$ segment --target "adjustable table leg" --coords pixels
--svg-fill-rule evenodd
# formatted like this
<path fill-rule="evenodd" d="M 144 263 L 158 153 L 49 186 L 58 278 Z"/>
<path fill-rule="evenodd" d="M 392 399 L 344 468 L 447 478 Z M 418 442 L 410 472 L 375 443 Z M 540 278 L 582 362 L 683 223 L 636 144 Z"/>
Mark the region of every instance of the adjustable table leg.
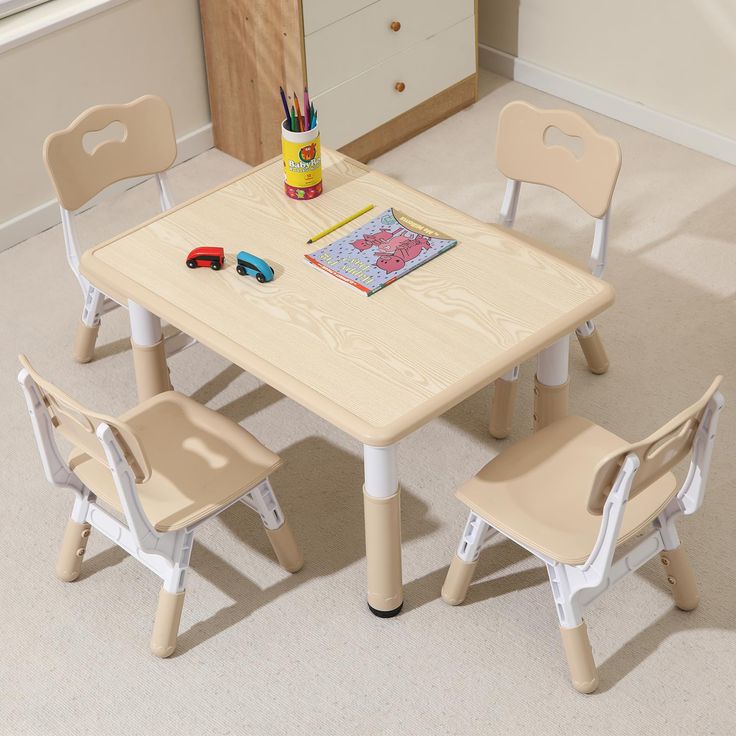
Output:
<path fill-rule="evenodd" d="M 391 617 L 398 614 L 403 604 L 400 519 L 400 504 L 396 460 L 396 446 L 376 447 L 364 445 L 365 482 L 364 487 L 364 500 L 368 591 L 368 604 L 371 611 L 379 617 Z"/>

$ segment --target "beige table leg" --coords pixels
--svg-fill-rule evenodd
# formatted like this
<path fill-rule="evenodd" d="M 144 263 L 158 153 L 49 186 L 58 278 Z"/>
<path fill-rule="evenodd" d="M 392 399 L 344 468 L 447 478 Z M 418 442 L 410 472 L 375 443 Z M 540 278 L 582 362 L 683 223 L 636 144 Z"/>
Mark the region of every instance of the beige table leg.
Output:
<path fill-rule="evenodd" d="M 517 366 L 496 380 L 494 394 L 490 408 L 489 429 L 490 435 L 497 439 L 504 439 L 511 433 L 512 427 L 513 415 L 518 389 L 519 367 Z"/>
<path fill-rule="evenodd" d="M 364 464 L 365 474 L 364 497 L 368 600 L 369 609 L 378 617 L 391 617 L 398 614 L 403 604 L 400 519 L 400 504 L 396 460 L 396 446 L 376 447 L 364 445 Z"/>
<path fill-rule="evenodd" d="M 171 389 L 169 374 L 167 366 L 160 320 L 157 316 L 130 300 L 128 304 L 131 329 L 131 342 L 139 400 L 143 401 L 157 394 Z"/>
<path fill-rule="evenodd" d="M 534 429 L 539 430 L 568 414 L 569 376 L 569 334 L 559 340 L 540 352 L 534 390 Z"/>

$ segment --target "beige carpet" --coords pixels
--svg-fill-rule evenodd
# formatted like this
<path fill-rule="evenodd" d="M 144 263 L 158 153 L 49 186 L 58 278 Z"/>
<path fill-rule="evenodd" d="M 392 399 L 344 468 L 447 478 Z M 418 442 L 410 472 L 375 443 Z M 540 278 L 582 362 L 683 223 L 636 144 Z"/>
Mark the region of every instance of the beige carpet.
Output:
<path fill-rule="evenodd" d="M 230 509 L 197 536 L 177 654 L 168 662 L 153 658 L 147 650 L 159 581 L 99 535 L 92 535 L 81 579 L 68 585 L 53 577 L 54 561 L 72 496 L 46 486 L 16 380 L 18 351 L 26 351 L 41 371 L 87 403 L 108 412 L 119 412 L 135 401 L 125 313 L 105 318 L 96 361 L 84 367 L 71 362 L 71 343 L 82 299 L 64 260 L 61 231 L 56 227 L 0 255 L 2 426 L 0 600 L 0 733 L 7 734 L 415 734 L 654 734 L 667 733 L 730 734 L 736 732 L 736 596 L 733 571 L 736 501 L 732 465 L 736 428 L 736 409 L 724 412 L 704 510 L 681 525 L 681 535 L 699 577 L 703 602 L 689 615 L 674 609 L 659 563 L 654 560 L 599 600 L 586 614 L 601 677 L 600 692 L 587 698 L 574 692 L 568 682 L 545 570 L 525 552 L 506 541 L 485 551 L 466 605 L 452 609 L 439 599 L 440 588 L 465 515 L 452 490 L 505 445 L 491 440 L 484 427 L 491 389 L 481 391 L 400 444 L 406 600 L 404 612 L 394 620 L 377 620 L 366 610 L 360 445 L 199 345 L 170 361 L 176 387 L 243 424 L 288 461 L 273 481 L 305 553 L 306 567 L 291 577 L 274 563 L 257 517 L 242 506 Z M 731 396 L 736 362 L 734 285 L 736 281 L 736 179 L 734 167 L 588 112 L 589 121 L 620 141 L 625 161 L 614 203 L 609 279 L 617 289 L 617 304 L 599 319 L 613 367 L 605 377 L 588 374 L 578 346 L 572 345 L 572 408 L 633 439 L 649 431 L 701 393 L 717 372 L 726 373 L 725 394 Z M 544 105 L 568 104 L 501 78 L 484 74 L 481 102 L 376 160 L 375 167 L 480 218 L 494 221 L 504 185 L 492 162 L 497 111 L 515 97 Z M 518 226 L 576 255 L 585 263 L 593 225 L 562 196 L 530 187 L 523 193 Z M 153 214 L 147 183 L 79 218 L 83 242 L 93 243 Z M 215 150 L 177 167 L 171 178 L 179 201 L 238 173 L 245 167 Z M 524 369 L 515 438 L 530 431 L 531 365 Z"/>

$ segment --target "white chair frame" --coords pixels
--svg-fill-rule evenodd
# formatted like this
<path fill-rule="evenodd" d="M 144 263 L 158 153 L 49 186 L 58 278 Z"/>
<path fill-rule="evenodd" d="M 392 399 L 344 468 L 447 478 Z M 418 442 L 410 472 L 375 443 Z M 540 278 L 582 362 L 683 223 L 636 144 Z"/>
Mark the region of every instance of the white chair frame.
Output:
<path fill-rule="evenodd" d="M 71 270 L 78 282 L 82 291 L 84 301 L 81 318 L 82 324 L 88 328 L 99 327 L 103 315 L 121 306 L 127 309 L 127 305 L 121 304 L 101 291 L 89 282 L 80 271 L 81 252 L 73 219 L 74 213 L 60 204 L 61 221 L 67 261 Z M 185 333 L 178 331 L 164 340 L 166 356 L 171 356 L 198 342 Z M 171 196 L 165 172 L 153 174 L 158 190 L 161 213 L 173 208 L 173 200 Z"/>
<path fill-rule="evenodd" d="M 601 279 L 607 264 L 609 222 L 611 206 L 610 205 L 602 216 L 594 219 L 595 225 L 593 242 L 588 264 L 592 275 Z M 505 227 L 512 229 L 515 223 L 522 181 L 506 178 L 506 187 L 497 223 Z M 576 329 L 576 334 L 583 337 L 591 335 L 595 330 L 594 324 L 590 319 Z"/>

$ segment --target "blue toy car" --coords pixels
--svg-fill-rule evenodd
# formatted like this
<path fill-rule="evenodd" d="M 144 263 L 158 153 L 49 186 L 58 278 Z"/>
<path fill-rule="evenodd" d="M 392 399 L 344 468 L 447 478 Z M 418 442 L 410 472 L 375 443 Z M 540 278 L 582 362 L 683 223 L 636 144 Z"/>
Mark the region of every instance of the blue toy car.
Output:
<path fill-rule="evenodd" d="M 237 261 L 236 270 L 239 275 L 244 276 L 254 276 L 259 283 L 263 283 L 272 281 L 274 277 L 274 271 L 264 260 L 250 253 L 241 250 L 237 255 Z"/>

